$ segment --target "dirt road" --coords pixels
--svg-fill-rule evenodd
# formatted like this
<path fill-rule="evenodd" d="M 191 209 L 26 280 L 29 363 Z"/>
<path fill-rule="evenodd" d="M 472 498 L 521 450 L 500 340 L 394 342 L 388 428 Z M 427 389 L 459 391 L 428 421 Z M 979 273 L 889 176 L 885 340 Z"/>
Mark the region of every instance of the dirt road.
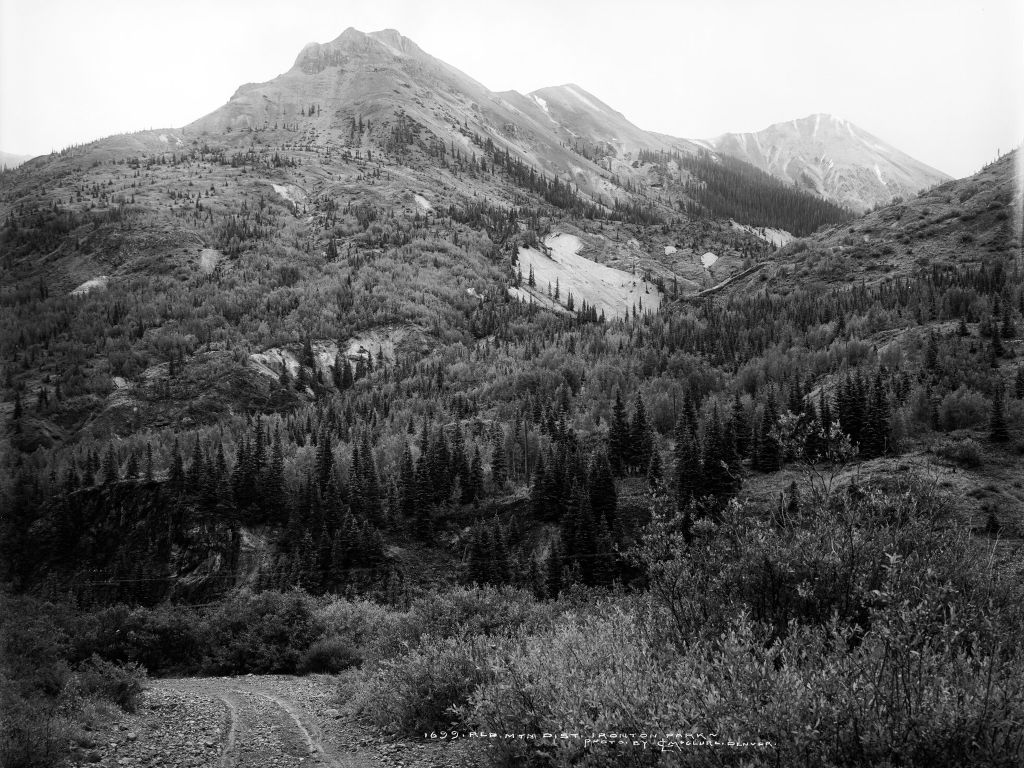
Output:
<path fill-rule="evenodd" d="M 75 765 L 126 766 L 150 766 L 166 768 L 285 768 L 297 766 L 322 766 L 335 768 L 414 768 L 467 766 L 474 764 L 466 750 L 446 744 L 422 744 L 382 738 L 356 720 L 350 706 L 338 698 L 338 680 L 330 676 L 248 676 L 244 677 L 159 679 L 150 682 L 138 713 L 122 716 L 103 729 L 92 732 L 76 756 Z"/>

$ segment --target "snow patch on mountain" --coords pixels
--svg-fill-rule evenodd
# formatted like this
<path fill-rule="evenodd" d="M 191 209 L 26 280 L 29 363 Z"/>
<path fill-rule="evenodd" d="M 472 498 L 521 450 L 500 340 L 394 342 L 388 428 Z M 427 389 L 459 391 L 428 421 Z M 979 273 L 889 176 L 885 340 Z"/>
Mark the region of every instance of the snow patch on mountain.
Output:
<path fill-rule="evenodd" d="M 201 271 L 205 274 L 212 274 L 223 255 L 217 249 L 209 248 L 204 248 L 200 253 L 200 260 L 199 264 Z"/>
<path fill-rule="evenodd" d="M 298 186 L 291 184 L 284 185 L 273 183 L 272 186 L 275 192 L 285 200 L 294 204 L 298 204 L 305 199 L 305 194 Z"/>
<path fill-rule="evenodd" d="M 551 115 L 547 103 L 545 99 L 535 94 L 531 94 L 532 99 L 538 104 L 547 116 L 549 120 L 553 123 L 557 124 L 557 122 Z"/>
<path fill-rule="evenodd" d="M 78 296 L 85 295 L 95 290 L 105 290 L 109 282 L 109 276 L 102 275 L 86 281 L 82 283 L 71 291 L 69 295 Z"/>

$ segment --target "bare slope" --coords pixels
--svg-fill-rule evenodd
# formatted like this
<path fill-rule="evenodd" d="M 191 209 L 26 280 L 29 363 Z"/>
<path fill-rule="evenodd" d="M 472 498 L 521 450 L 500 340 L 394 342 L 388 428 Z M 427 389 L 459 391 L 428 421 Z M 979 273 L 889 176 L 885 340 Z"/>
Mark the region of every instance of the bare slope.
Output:
<path fill-rule="evenodd" d="M 640 276 L 596 262 L 578 254 L 583 244 L 576 235 L 557 233 L 544 238 L 545 253 L 533 248 L 519 248 L 518 261 L 524 279 L 523 286 L 514 294 L 522 298 L 532 294 L 536 302 L 545 307 L 555 302 L 568 307 L 571 298 L 574 308 L 579 311 L 583 302 L 595 307 L 599 315 L 603 312 L 607 319 L 638 313 L 656 312 L 661 302 L 661 294 L 657 288 Z M 532 289 L 527 284 L 531 270 L 536 284 Z"/>

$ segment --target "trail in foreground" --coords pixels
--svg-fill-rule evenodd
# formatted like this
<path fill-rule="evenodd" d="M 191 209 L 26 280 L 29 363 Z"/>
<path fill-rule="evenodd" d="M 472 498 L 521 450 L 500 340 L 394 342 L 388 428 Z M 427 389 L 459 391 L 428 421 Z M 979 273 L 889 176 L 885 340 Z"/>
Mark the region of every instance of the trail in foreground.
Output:
<path fill-rule="evenodd" d="M 245 676 L 241 677 L 160 679 L 151 681 L 137 714 L 125 715 L 101 731 L 92 732 L 79 749 L 74 765 L 123 766 L 149 766 L 167 768 L 289 768 L 296 766 L 328 766 L 332 768 L 452 768 L 475 765 L 472 754 L 462 745 L 413 743 L 383 739 L 355 720 L 349 704 L 338 701 L 338 677 Z"/>

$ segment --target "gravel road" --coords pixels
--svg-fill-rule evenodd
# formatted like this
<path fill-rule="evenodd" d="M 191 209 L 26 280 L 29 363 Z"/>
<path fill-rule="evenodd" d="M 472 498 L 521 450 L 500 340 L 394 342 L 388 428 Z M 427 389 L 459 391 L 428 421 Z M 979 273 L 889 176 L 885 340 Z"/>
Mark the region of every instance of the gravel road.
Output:
<path fill-rule="evenodd" d="M 331 676 L 247 676 L 243 677 L 159 679 L 150 681 L 139 710 L 91 733 L 77 749 L 74 766 L 189 768 L 290 768 L 296 766 L 328 766 L 332 768 L 466 768 L 485 763 L 485 755 L 471 751 L 469 744 L 419 743 L 383 738 L 355 719 L 347 702 L 338 700 L 338 678 Z"/>

